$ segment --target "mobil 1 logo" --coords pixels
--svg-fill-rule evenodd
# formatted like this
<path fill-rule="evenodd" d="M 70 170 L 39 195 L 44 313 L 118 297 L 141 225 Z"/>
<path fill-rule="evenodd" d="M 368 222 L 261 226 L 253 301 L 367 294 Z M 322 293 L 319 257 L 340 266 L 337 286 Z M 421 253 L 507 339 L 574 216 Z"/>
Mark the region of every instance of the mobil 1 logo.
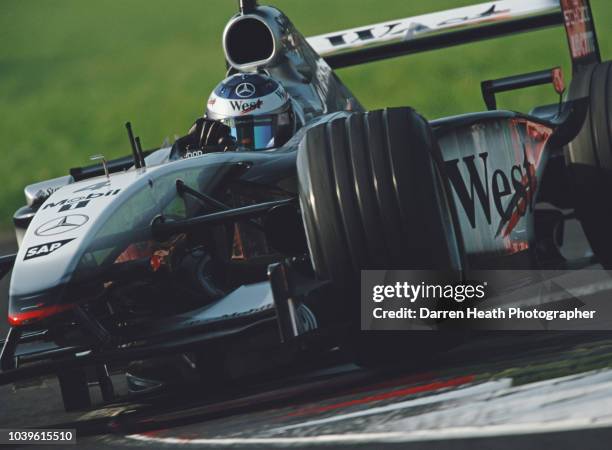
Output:
<path fill-rule="evenodd" d="M 94 199 L 111 197 L 117 195 L 122 189 L 116 189 L 114 190 L 110 190 L 106 192 L 93 192 L 89 194 L 60 200 L 55 202 L 50 201 L 45 204 L 42 209 L 44 210 L 59 207 L 58 212 L 71 211 L 85 207 Z"/>

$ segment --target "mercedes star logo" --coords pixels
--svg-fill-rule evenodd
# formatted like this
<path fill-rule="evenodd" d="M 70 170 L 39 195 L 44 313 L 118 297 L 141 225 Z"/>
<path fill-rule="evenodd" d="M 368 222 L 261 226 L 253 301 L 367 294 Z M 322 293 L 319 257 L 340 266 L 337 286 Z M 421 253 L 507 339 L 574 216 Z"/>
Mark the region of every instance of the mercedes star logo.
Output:
<path fill-rule="evenodd" d="M 52 219 L 43 224 L 36 229 L 35 234 L 39 236 L 51 236 L 60 234 L 74 230 L 82 226 L 89 220 L 88 216 L 80 214 L 73 214 Z"/>
<path fill-rule="evenodd" d="M 252 96 L 255 94 L 256 90 L 255 86 L 253 84 L 246 82 L 242 82 L 244 83 L 240 83 L 236 88 L 235 91 L 238 96 L 242 98 L 247 98 Z"/>

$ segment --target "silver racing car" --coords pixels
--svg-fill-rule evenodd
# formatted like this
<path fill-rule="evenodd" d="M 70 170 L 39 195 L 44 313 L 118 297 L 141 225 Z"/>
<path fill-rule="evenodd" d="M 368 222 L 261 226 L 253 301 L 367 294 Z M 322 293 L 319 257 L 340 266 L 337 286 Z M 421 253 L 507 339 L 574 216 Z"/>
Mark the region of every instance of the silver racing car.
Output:
<path fill-rule="evenodd" d="M 258 348 L 278 356 L 287 349 L 343 347 L 361 364 L 384 364 L 388 359 L 376 336 L 360 332 L 359 278 L 361 269 L 439 269 L 459 280 L 469 278 L 470 271 L 481 268 L 555 267 L 565 262 L 558 250 L 567 209 L 575 210 L 598 260 L 605 266 L 612 265 L 612 203 L 603 201 L 612 190 L 612 63 L 601 61 L 589 0 L 501 0 L 305 38 L 279 9 L 241 0 L 240 10 L 229 20 L 221 39 L 229 73 L 207 99 L 206 110 L 185 136 L 164 147 L 145 151 L 127 123 L 132 155 L 108 162 L 100 155 L 95 165 L 70 170 L 67 176 L 26 186 L 26 204 L 13 216 L 20 250 L 0 259 L 2 276 L 12 270 L 8 317 L 11 327 L 2 347 L 0 381 L 4 384 L 43 374 L 57 374 L 66 409 L 86 408 L 90 403 L 88 381 L 97 380 L 107 401 L 114 397 L 108 368 L 163 355 L 184 355 L 207 382 L 222 382 L 228 353 L 236 349 L 244 355 Z M 367 111 L 337 76 L 334 69 L 553 26 L 566 29 L 573 69 L 568 90 L 558 67 L 481 82 L 485 111 L 429 121 L 409 107 Z M 530 113 L 497 110 L 495 93 L 549 83 L 561 99 L 552 105 L 535 105 Z M 410 349 L 410 358 L 416 361 L 429 347 L 421 342 Z"/>

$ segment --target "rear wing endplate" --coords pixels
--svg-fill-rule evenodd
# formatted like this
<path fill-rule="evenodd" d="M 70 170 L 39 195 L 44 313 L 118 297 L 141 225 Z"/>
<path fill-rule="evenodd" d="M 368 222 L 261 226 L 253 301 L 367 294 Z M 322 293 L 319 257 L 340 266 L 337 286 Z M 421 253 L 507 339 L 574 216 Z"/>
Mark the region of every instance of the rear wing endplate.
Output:
<path fill-rule="evenodd" d="M 394 57 L 457 45 L 523 32 L 561 25 L 565 26 L 574 69 L 600 61 L 599 49 L 589 0 L 501 0 L 411 17 L 311 37 L 306 40 L 319 55 L 323 56 L 332 68 L 341 68 Z"/>

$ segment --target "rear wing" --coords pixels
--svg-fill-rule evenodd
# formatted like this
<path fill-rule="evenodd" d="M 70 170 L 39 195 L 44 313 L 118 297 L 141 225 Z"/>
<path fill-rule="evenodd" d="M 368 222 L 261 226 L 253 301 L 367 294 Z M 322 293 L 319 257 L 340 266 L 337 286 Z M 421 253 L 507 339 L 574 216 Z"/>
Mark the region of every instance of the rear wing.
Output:
<path fill-rule="evenodd" d="M 584 66 L 601 61 L 589 0 L 501 0 L 390 21 L 311 37 L 306 40 L 319 55 L 323 56 L 332 68 L 341 68 L 384 59 L 431 50 L 555 26 L 565 25 L 574 72 Z"/>

